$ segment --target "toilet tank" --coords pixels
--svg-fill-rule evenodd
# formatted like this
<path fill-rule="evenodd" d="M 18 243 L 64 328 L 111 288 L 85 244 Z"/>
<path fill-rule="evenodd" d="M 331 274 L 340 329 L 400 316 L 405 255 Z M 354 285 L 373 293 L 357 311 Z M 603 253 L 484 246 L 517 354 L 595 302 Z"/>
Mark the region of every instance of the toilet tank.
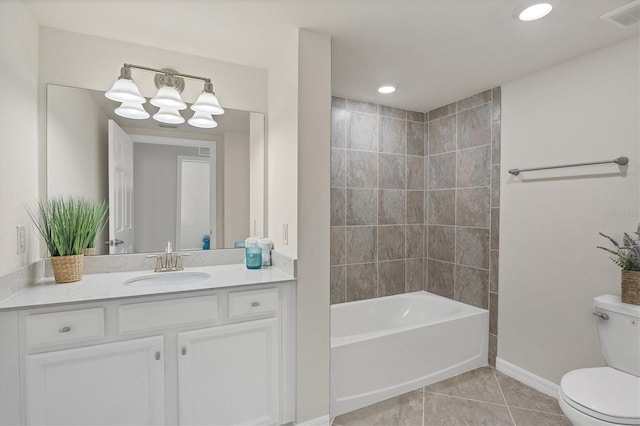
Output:
<path fill-rule="evenodd" d="M 636 376 L 640 377 L 640 306 L 622 303 L 619 296 L 609 295 L 602 295 L 594 299 L 594 308 L 596 312 L 608 315 L 608 321 L 597 317 L 599 335 L 603 354 L 609 366 Z"/>

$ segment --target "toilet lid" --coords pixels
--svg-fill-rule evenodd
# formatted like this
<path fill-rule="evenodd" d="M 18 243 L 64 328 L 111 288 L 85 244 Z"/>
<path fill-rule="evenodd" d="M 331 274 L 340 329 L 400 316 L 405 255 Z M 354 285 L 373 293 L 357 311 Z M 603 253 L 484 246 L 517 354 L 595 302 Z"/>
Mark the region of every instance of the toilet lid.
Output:
<path fill-rule="evenodd" d="M 577 409 L 587 414 L 605 421 L 622 424 L 640 425 L 640 378 L 610 367 L 599 367 L 574 370 L 564 375 L 561 381 L 560 388 L 565 401 Z"/>

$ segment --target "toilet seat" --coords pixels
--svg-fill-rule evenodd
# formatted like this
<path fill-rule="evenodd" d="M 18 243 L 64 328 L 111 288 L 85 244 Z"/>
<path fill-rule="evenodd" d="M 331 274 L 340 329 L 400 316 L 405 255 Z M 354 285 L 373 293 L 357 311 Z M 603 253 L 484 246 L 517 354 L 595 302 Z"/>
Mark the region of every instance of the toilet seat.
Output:
<path fill-rule="evenodd" d="M 624 425 L 640 425 L 640 378 L 624 372 L 608 367 L 599 367 L 574 370 L 568 373 L 562 378 L 560 388 L 560 396 L 571 407 L 585 414 L 605 422 Z"/>

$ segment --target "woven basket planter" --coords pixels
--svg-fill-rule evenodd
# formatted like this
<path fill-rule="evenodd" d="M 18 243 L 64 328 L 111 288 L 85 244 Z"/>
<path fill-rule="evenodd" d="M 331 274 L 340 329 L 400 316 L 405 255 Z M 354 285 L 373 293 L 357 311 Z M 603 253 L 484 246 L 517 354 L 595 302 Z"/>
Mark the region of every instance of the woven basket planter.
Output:
<path fill-rule="evenodd" d="M 630 304 L 640 305 L 640 271 L 621 270 L 621 302 Z"/>
<path fill-rule="evenodd" d="M 85 248 L 83 251 L 84 256 L 92 256 L 96 255 L 96 248 L 94 247 L 90 248 Z"/>
<path fill-rule="evenodd" d="M 50 257 L 50 261 L 53 269 L 55 281 L 57 283 L 68 283 L 80 281 L 82 277 L 83 267 L 83 254 L 78 255 L 66 256 L 58 256 Z"/>

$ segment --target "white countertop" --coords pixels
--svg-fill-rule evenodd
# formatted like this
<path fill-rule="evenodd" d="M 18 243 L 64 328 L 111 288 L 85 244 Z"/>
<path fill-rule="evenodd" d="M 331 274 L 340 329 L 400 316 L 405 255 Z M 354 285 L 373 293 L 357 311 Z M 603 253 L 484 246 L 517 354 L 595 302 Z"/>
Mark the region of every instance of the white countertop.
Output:
<path fill-rule="evenodd" d="M 152 275 L 175 274 L 175 272 L 165 272 L 155 273 L 149 270 L 129 272 L 120 272 L 83 275 L 82 280 L 74 283 L 56 284 L 53 278 L 44 278 L 5 299 L 0 302 L 0 310 L 37 307 L 68 303 L 72 303 L 154 295 L 258 284 L 278 283 L 295 279 L 275 267 L 265 267 L 255 270 L 248 270 L 244 264 L 230 264 L 213 266 L 185 268 L 184 272 L 198 272 L 211 274 L 210 278 L 194 283 L 164 283 L 151 286 L 147 285 L 139 286 L 124 283 L 125 281 L 138 277 Z"/>

